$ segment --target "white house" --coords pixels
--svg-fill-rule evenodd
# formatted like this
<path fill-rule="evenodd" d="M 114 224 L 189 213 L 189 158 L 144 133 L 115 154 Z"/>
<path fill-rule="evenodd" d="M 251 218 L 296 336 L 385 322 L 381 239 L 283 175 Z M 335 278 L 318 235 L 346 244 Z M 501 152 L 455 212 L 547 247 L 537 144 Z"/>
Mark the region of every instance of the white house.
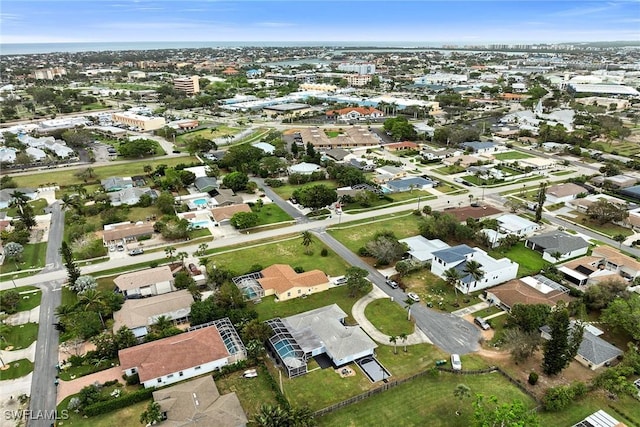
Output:
<path fill-rule="evenodd" d="M 0 163 L 14 163 L 16 159 L 16 155 L 17 151 L 15 148 L 9 147 L 0 147 Z"/>
<path fill-rule="evenodd" d="M 47 158 L 47 154 L 42 150 L 38 148 L 32 147 L 27 147 L 25 151 L 25 153 L 31 157 L 34 161 L 39 162 Z"/>
<path fill-rule="evenodd" d="M 521 237 L 530 235 L 541 228 L 539 224 L 514 214 L 505 214 L 495 219 L 498 221 L 498 230 L 505 234 L 514 234 Z"/>
<path fill-rule="evenodd" d="M 577 198 L 578 194 L 587 193 L 587 191 L 585 188 L 573 183 L 566 183 L 564 184 L 559 184 L 548 187 L 546 191 L 546 197 L 545 204 L 551 204 L 564 203 L 568 202 Z"/>
<path fill-rule="evenodd" d="M 273 155 L 276 147 L 271 144 L 264 142 L 258 142 L 253 144 L 251 146 L 261 149 L 265 154 L 269 155 Z"/>
<path fill-rule="evenodd" d="M 424 264 L 432 260 L 433 258 L 433 252 L 451 247 L 448 244 L 438 239 L 429 240 L 420 235 L 399 240 L 399 242 L 407 245 L 408 249 L 408 253 L 410 256 L 412 261 L 417 263 Z"/>
<path fill-rule="evenodd" d="M 304 162 L 296 164 L 289 167 L 288 170 L 289 174 L 293 174 L 296 173 L 304 175 L 309 175 L 321 169 L 319 165 L 311 163 Z"/>
<path fill-rule="evenodd" d="M 246 358 L 246 352 L 240 337 L 228 318 L 223 318 L 202 326 L 192 328 L 187 332 L 155 341 L 124 349 L 118 352 L 121 367 L 127 377 L 138 373 L 141 384 L 146 388 L 164 386 L 205 374 Z"/>
<path fill-rule="evenodd" d="M 139 271 L 123 274 L 115 278 L 114 283 L 120 293 L 121 291 L 126 298 L 138 298 L 159 295 L 177 290 L 173 287 L 174 279 L 171 270 L 168 266 L 160 266 L 162 267 L 150 268 Z"/>
<path fill-rule="evenodd" d="M 530 237 L 525 242 L 526 247 L 541 253 L 544 260 L 554 263 L 576 257 L 581 256 L 586 254 L 590 245 L 583 238 L 562 232 L 553 232 Z M 558 254 L 558 257 L 553 256 Z"/>
<path fill-rule="evenodd" d="M 433 252 L 433 259 L 431 263 L 431 272 L 444 279 L 444 272 L 450 269 L 454 269 L 459 272 L 462 277 L 456 286 L 462 292 L 467 294 L 506 282 L 515 278 L 517 274 L 518 264 L 506 258 L 497 260 L 491 257 L 485 252 L 478 248 L 472 248 L 463 244 L 457 246 L 444 249 Z M 469 261 L 476 261 L 481 265 L 481 269 L 483 273 L 481 278 L 477 280 L 465 271 Z"/>

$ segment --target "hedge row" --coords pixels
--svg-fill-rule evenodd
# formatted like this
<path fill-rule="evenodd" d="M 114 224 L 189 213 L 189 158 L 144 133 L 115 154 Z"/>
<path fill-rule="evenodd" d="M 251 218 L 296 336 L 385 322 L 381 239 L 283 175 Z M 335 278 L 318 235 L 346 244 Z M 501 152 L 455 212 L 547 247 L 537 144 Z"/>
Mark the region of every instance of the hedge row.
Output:
<path fill-rule="evenodd" d="M 147 399 L 151 398 L 154 388 L 150 388 L 146 389 L 141 389 L 134 392 L 123 394 L 122 396 L 106 401 L 95 403 L 84 408 L 83 411 L 86 416 L 90 417 L 106 413 L 129 406 Z"/>

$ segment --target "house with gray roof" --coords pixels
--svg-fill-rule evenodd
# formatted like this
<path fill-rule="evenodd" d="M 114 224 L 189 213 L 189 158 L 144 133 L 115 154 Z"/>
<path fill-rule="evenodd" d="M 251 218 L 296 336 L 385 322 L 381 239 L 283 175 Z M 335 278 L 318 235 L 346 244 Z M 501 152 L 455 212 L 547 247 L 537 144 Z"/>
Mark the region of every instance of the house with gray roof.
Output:
<path fill-rule="evenodd" d="M 220 185 L 219 184 L 216 177 L 211 177 L 206 176 L 202 177 L 195 178 L 194 185 L 198 192 L 204 193 L 208 193 L 218 189 Z"/>
<path fill-rule="evenodd" d="M 391 180 L 386 183 L 386 187 L 393 192 L 403 192 L 415 190 L 424 190 L 435 187 L 435 182 L 432 180 L 427 178 L 417 177 L 412 176 L 400 179 Z"/>
<path fill-rule="evenodd" d="M 555 231 L 530 237 L 524 242 L 526 247 L 541 253 L 544 260 L 554 263 L 576 257 L 586 255 L 590 245 L 583 238 L 559 231 Z M 558 254 L 559 257 L 553 256 Z"/>
<path fill-rule="evenodd" d="M 474 141 L 472 142 L 464 142 L 459 145 L 464 149 L 473 152 L 477 154 L 481 154 L 494 152 L 498 150 L 498 146 L 496 143 L 487 141 L 488 142 Z"/>
<path fill-rule="evenodd" d="M 47 154 L 42 150 L 38 148 L 34 147 L 27 147 L 25 151 L 25 153 L 33 159 L 33 161 L 37 162 L 41 162 L 41 161 L 46 159 L 47 158 Z"/>
<path fill-rule="evenodd" d="M 321 167 L 317 164 L 305 162 L 301 162 L 301 163 L 293 165 L 288 168 L 288 174 L 292 174 L 296 173 L 304 175 L 309 175 L 317 171 L 321 170 Z"/>
<path fill-rule="evenodd" d="M 478 248 L 472 248 L 464 244 L 439 250 L 433 252 L 433 259 L 431 262 L 431 272 L 444 279 L 446 270 L 452 269 L 456 270 L 461 277 L 456 286 L 462 293 L 466 294 L 491 287 L 513 279 L 517 276 L 518 264 L 506 258 L 497 260 L 488 255 L 486 252 Z M 480 264 L 482 273 L 481 278 L 476 278 L 466 272 L 469 261 L 475 261 Z"/>
<path fill-rule="evenodd" d="M 330 158 L 340 162 L 344 160 L 346 156 L 347 156 L 351 153 L 350 152 L 341 148 L 333 148 L 326 151 L 325 155 Z"/>
<path fill-rule="evenodd" d="M 108 195 L 111 201 L 112 206 L 117 206 L 126 205 L 130 206 L 135 205 L 140 202 L 140 198 L 145 194 L 149 196 L 154 201 L 158 196 L 157 192 L 147 187 L 132 187 L 130 188 L 125 188 L 121 190 L 117 191 L 110 192 Z"/>
<path fill-rule="evenodd" d="M 376 166 L 374 163 L 361 159 L 351 158 L 348 164 L 348 165 L 354 167 L 355 167 L 363 171 L 371 171 L 375 170 Z"/>
<path fill-rule="evenodd" d="M 133 180 L 129 177 L 110 177 L 100 181 L 102 186 L 106 192 L 118 191 L 127 188 L 133 187 Z"/>

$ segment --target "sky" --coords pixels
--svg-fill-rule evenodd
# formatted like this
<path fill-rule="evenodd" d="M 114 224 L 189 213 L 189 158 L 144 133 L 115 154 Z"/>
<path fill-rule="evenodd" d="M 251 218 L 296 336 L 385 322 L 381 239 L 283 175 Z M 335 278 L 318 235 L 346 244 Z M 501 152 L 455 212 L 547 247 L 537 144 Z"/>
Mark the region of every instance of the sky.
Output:
<path fill-rule="evenodd" d="M 330 0 L 318 1 L 296 0 L 283 1 L 149 0 L 74 0 L 68 1 L 2 0 L 0 6 L 0 43 L 125 42 L 164 41 L 281 41 L 418 42 L 470 44 L 495 43 L 542 43 L 629 40 L 640 40 L 640 0 L 612 1 L 595 0 L 591 1 L 542 0 L 530 1 L 434 1 L 358 0 L 350 1 Z"/>

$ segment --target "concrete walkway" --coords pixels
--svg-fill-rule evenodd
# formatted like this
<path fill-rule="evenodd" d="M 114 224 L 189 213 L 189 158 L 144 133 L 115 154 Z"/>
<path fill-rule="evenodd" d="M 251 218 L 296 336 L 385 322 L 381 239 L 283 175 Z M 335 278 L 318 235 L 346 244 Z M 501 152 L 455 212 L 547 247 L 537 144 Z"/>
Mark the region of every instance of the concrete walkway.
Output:
<path fill-rule="evenodd" d="M 487 308 L 491 305 L 485 301 L 482 301 L 482 302 L 463 308 L 459 310 L 453 311 L 452 314 L 457 316 L 462 317 L 466 315 L 472 314 L 483 309 Z"/>
<path fill-rule="evenodd" d="M 113 380 L 117 380 L 122 383 L 122 378 L 123 372 L 120 366 L 111 368 L 75 379 L 70 381 L 60 381 L 57 390 L 57 405 L 68 396 L 79 393 L 83 388 L 97 382 L 101 384 Z"/>
<path fill-rule="evenodd" d="M 32 309 L 27 311 L 22 311 L 11 315 L 4 321 L 10 325 L 22 325 L 28 323 L 39 323 L 40 305 Z"/>
<path fill-rule="evenodd" d="M 377 286 L 373 286 L 373 290 L 355 303 L 352 309 L 352 314 L 354 318 L 362 328 L 373 340 L 385 345 L 390 345 L 389 336 L 379 331 L 366 317 L 364 313 L 367 305 L 374 300 L 384 298 L 389 298 L 388 295 L 381 291 Z M 400 343 L 403 345 L 412 345 L 424 343 L 432 344 L 428 337 L 418 328 L 416 327 L 414 333 L 408 335 L 407 340 Z"/>
<path fill-rule="evenodd" d="M 497 313 L 484 317 L 484 320 L 488 320 L 491 319 L 507 314 L 507 312 L 506 311 L 502 311 Z"/>
<path fill-rule="evenodd" d="M 30 346 L 24 349 L 14 350 L 10 351 L 2 350 L 2 358 L 4 362 L 8 364 L 14 361 L 23 359 L 27 359 L 34 363 L 35 358 L 36 342 L 38 341 L 34 341 Z"/>

